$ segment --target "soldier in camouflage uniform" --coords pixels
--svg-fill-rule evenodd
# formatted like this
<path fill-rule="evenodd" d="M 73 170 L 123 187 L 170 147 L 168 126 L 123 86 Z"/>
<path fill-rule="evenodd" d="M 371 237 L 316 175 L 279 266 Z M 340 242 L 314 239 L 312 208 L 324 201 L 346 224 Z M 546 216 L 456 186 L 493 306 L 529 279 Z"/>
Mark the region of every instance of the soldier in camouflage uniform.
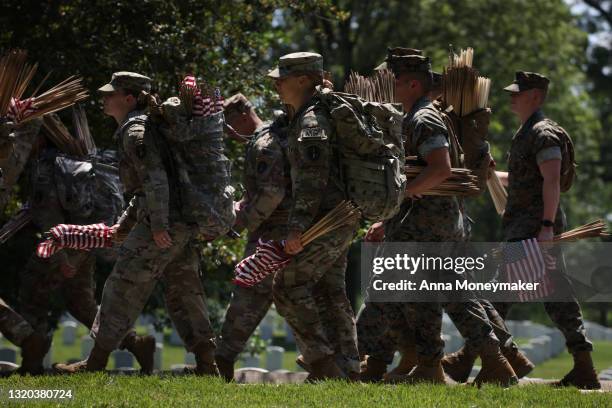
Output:
<path fill-rule="evenodd" d="M 48 259 L 41 259 L 33 253 L 21 275 L 19 292 L 20 310 L 23 316 L 40 335 L 48 336 L 50 344 L 53 333 L 49 316 L 52 296 L 59 292 L 69 313 L 90 330 L 98 309 L 95 298 L 95 283 L 94 276 L 97 251 L 81 251 L 66 249 L 55 254 Z M 27 170 L 29 192 L 28 196 L 29 210 L 33 217 L 33 223 L 41 231 L 47 231 L 54 226 L 62 223 L 75 224 L 89 224 L 104 220 L 112 222 L 106 209 L 102 212 L 95 210 L 91 191 L 86 185 L 74 186 L 75 192 L 66 184 L 87 184 L 93 182 L 86 171 L 82 174 L 63 174 L 67 170 L 58 165 L 58 161 L 66 158 L 41 134 L 34 146 Z M 152 370 L 153 358 L 152 353 L 146 351 L 153 348 L 155 339 L 151 336 L 140 338 L 131 331 L 125 345 L 136 357 L 146 373 Z M 82 194 L 74 194 L 77 189 Z"/>
<path fill-rule="evenodd" d="M 502 221 L 504 237 L 505 241 L 519 241 L 536 237 L 540 241 L 551 241 L 554 235 L 563 232 L 566 226 L 564 212 L 559 204 L 560 176 L 563 157 L 564 143 L 558 136 L 563 131 L 558 124 L 546 118 L 541 109 L 547 93 L 549 81 L 545 76 L 537 73 L 518 71 L 512 84 L 503 89 L 511 94 L 511 109 L 521 121 L 521 126 L 513 138 L 508 157 L 508 172 L 496 172 L 508 190 L 508 199 Z M 577 300 L 565 302 L 545 302 L 544 307 L 550 318 L 565 336 L 568 349 L 574 359 L 574 368 L 561 380 L 560 385 L 569 385 L 590 389 L 601 387 L 596 375 L 591 356 L 592 343 L 587 339 L 580 307 Z M 494 306 L 505 319 L 512 303 L 498 303 Z M 560 277 L 554 284 L 569 284 Z"/>
<path fill-rule="evenodd" d="M 247 243 L 244 256 L 247 257 L 254 253 L 259 239 L 281 241 L 286 235 L 285 227 L 291 202 L 289 170 L 286 157 L 287 139 L 286 129 L 288 120 L 284 114 L 273 122 L 263 122 L 257 115 L 251 103 L 243 95 L 239 94 L 227 100 L 224 105 L 224 114 L 227 123 L 240 134 L 253 134 L 246 147 L 244 183 L 246 190 L 245 197 L 236 204 L 237 219 L 234 229 L 239 232 L 247 228 L 248 232 Z M 272 284 L 273 276 L 269 276 L 253 287 L 235 286 L 225 318 L 215 356 L 221 374 L 228 381 L 233 380 L 234 362 L 243 350 L 247 341 L 272 305 Z"/>
<path fill-rule="evenodd" d="M 359 361 L 356 343 L 356 333 L 354 316 L 345 291 L 345 271 L 348 248 L 358 225 L 348 225 L 325 235 L 303 248 L 300 242 L 301 234 L 344 199 L 344 193 L 339 184 L 339 169 L 333 163 L 332 145 L 335 135 L 335 130 L 328 113 L 320 105 L 314 96 L 315 86 L 323 84 L 322 56 L 314 53 L 292 53 L 280 58 L 278 67 L 267 74 L 274 79 L 276 88 L 282 101 L 289 106 L 292 112 L 288 138 L 288 155 L 291 171 L 293 201 L 287 224 L 288 232 L 285 247 L 286 252 L 294 256 L 289 265 L 275 275 L 273 286 L 273 295 L 277 309 L 293 329 L 304 361 L 310 368 L 309 381 L 327 378 L 344 378 L 352 373 L 357 373 Z M 335 323 L 336 335 L 345 338 L 343 356 L 349 368 L 342 370 L 335 361 L 335 348 L 327 335 L 324 323 L 325 319 L 315 297 L 320 289 L 328 300 L 327 311 Z"/>
<path fill-rule="evenodd" d="M 49 342 L 47 338 L 35 332 L 31 325 L 27 321 L 0 298 L 0 333 L 5 336 L 8 340 L 22 349 L 22 364 L 18 371 L 22 374 L 38 375 L 43 373 L 42 361 L 49 347 Z"/>
<path fill-rule="evenodd" d="M 169 183 L 167 170 L 170 164 L 163 160 L 155 136 L 143 111 L 145 103 L 138 101 L 141 91 L 150 92 L 151 81 L 148 77 L 130 72 L 118 72 L 113 75 L 111 82 L 99 89 L 104 96 L 105 113 L 115 118 L 119 126 L 115 135 L 119 144 L 121 179 L 126 193 L 133 198 L 116 227 L 117 234 L 128 233 L 119 250 L 119 257 L 105 285 L 99 311 L 95 319 L 91 334 L 95 341 L 94 347 L 87 359 L 79 363 L 55 365 L 56 370 L 63 373 L 103 370 L 106 366 L 110 352 L 117 348 L 134 324 L 158 281 L 162 280 L 164 284 L 164 295 L 169 313 L 187 349 L 195 354 L 197 364 L 195 373 L 205 375 L 219 375 L 214 359 L 214 338 L 203 296 L 204 292 L 199 276 L 199 256 L 192 242 L 197 234 L 197 227 L 183 223 L 176 200 L 175 183 Z"/>
<path fill-rule="evenodd" d="M 12 122 L 7 122 L 0 124 L 0 167 L 1 171 L 0 184 L 0 212 L 4 211 L 4 209 L 10 198 L 13 187 L 17 182 L 28 161 L 33 146 L 37 138 L 42 123 L 42 119 L 34 119 L 23 124 L 16 124 Z"/>
<path fill-rule="evenodd" d="M 450 175 L 449 135 L 443 120 L 438 111 L 427 98 L 431 82 L 431 66 L 428 58 L 400 49 L 392 53 L 386 63 L 396 76 L 396 97 L 404 106 L 407 113 L 404 122 L 406 156 L 416 156 L 425 168 L 422 174 L 406 187 L 407 199 L 398 215 L 387 222 L 374 224 L 367 235 L 367 239 L 394 242 L 414 241 L 419 242 L 449 242 L 464 240 L 463 218 L 458 200 L 454 197 L 421 197 L 421 193 L 440 183 Z M 387 320 L 391 329 L 398 330 L 406 325 L 413 326 L 416 349 L 416 365 L 409 374 L 403 377 L 402 381 L 412 382 L 419 381 L 445 382 L 441 361 L 443 354 L 443 343 L 440 338 L 442 311 L 443 305 L 453 317 L 462 334 L 478 351 L 484 365 L 476 380 L 477 384 L 488 382 L 511 384 L 517 381 L 514 372 L 500 351 L 498 342 L 483 307 L 475 299 L 459 303 L 370 303 L 371 307 L 380 308 L 379 314 Z M 376 360 L 376 344 L 365 344 L 363 352 Z M 380 363 L 389 363 L 392 354 Z"/>

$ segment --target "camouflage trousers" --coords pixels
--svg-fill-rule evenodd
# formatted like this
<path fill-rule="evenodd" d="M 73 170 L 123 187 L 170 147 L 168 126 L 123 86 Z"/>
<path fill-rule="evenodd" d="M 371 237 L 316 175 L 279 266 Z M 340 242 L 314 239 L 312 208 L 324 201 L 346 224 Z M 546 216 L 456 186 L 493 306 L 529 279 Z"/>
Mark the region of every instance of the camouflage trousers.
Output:
<path fill-rule="evenodd" d="M 244 348 L 248 340 L 268 311 L 273 301 L 272 292 L 273 276 L 269 276 L 257 285 L 250 288 L 236 286 L 233 291 L 231 300 L 226 313 L 216 351 L 216 355 L 220 356 L 229 361 L 235 361 Z M 336 355 L 342 368 L 351 371 L 357 367 L 344 355 L 354 353 L 354 341 L 352 336 L 342 336 L 343 331 L 338 330 L 336 319 L 330 314 L 334 312 L 334 307 L 330 303 L 330 299 L 323 284 L 319 283 L 314 288 L 314 296 L 321 316 L 324 322 L 324 328 L 328 339 L 333 346 Z M 244 257 L 250 256 L 255 250 L 257 242 L 250 242 L 247 246 Z M 339 270 L 327 272 L 331 274 L 343 273 L 345 264 L 333 265 Z"/>
<path fill-rule="evenodd" d="M 258 284 L 252 287 L 248 287 L 235 286 L 233 290 L 232 297 L 226 313 L 216 351 L 216 355 L 230 361 L 235 361 L 238 356 L 244 349 L 246 343 L 268 311 L 272 303 L 272 290 L 273 276 L 269 276 Z M 245 252 L 244 257 L 248 257 L 254 253 L 256 248 L 257 242 L 248 242 Z"/>
<path fill-rule="evenodd" d="M 593 345 L 587 338 L 580 306 L 576 300 L 572 302 L 544 302 L 544 308 L 548 315 L 555 325 L 563 334 L 566 340 L 566 345 L 570 353 L 593 350 Z M 513 304 L 509 302 L 501 303 L 502 302 L 493 304 L 503 319 L 506 318 Z"/>
<path fill-rule="evenodd" d="M 61 263 L 57 261 L 57 257 L 65 254 L 57 254 L 49 259 L 42 259 L 33 254 L 27 264 L 21 280 L 20 289 L 20 310 L 24 318 L 31 324 L 35 331 L 48 336 L 52 335 L 50 328 L 51 324 L 49 317 L 53 294 L 59 293 L 66 306 L 68 312 L 89 329 L 91 328 L 97 312 L 97 306 L 95 298 L 95 284 L 94 280 L 95 262 L 95 256 L 91 252 L 70 250 L 66 250 L 65 258 L 76 271 L 75 275 L 70 278 L 65 277 L 61 269 Z"/>
<path fill-rule="evenodd" d="M 473 301 L 445 303 L 433 303 L 365 302 L 359 313 L 357 323 L 360 356 L 369 355 L 384 362 L 391 363 L 395 351 L 416 348 L 418 355 L 433 357 L 442 357 L 444 344 L 440 337 L 441 329 L 441 307 L 443 307 L 465 340 L 466 346 L 474 350 L 478 351 L 488 344 L 497 344 L 501 342 L 497 337 L 498 330 L 505 342 L 512 337 L 504 328 L 490 322 L 486 308 L 479 301 Z"/>
<path fill-rule="evenodd" d="M 169 314 L 181 338 L 190 352 L 203 342 L 214 348 L 214 337 L 204 299 L 204 291 L 199 275 L 199 256 L 192 242 L 196 232 L 193 227 L 180 223 L 174 223 L 168 231 L 174 244 L 168 249 L 159 249 L 153 239 L 149 225 L 140 220 L 131 231 L 119 249 L 118 259 L 104 287 L 101 304 L 92 328 L 91 335 L 99 346 L 106 350 L 116 349 L 135 322 L 145 305 L 158 281 L 163 283 L 166 306 Z"/>
<path fill-rule="evenodd" d="M 21 346 L 21 345 L 25 339 L 34 333 L 34 331 L 30 324 L 20 315 L 9 306 L 0 297 L 0 332 L 10 341 L 17 346 Z"/>
<path fill-rule="evenodd" d="M 356 230 L 356 225 L 350 225 L 329 233 L 312 242 L 300 253 L 294 257 L 289 265 L 275 275 L 273 286 L 273 296 L 278 311 L 287 321 L 296 335 L 297 344 L 308 365 L 322 358 L 336 355 L 340 349 L 342 358 L 346 360 L 345 371 L 358 371 L 359 359 L 357 347 L 357 338 L 354 315 L 346 294 L 345 277 L 348 247 Z M 323 311 L 321 305 L 325 305 Z M 334 337 L 335 341 L 330 340 Z"/>

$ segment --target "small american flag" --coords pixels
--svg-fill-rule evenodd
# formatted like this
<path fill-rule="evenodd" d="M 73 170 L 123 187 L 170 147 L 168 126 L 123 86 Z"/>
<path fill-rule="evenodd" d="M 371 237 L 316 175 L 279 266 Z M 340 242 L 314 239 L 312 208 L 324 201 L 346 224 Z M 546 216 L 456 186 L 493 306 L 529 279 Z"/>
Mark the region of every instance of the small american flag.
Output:
<path fill-rule="evenodd" d="M 245 287 L 251 287 L 257 284 L 270 275 L 279 271 L 291 261 L 291 257 L 284 252 L 283 244 L 273 241 L 264 241 L 260 238 L 258 245 L 254 254 L 244 259 L 235 266 L 235 277 L 232 283 Z"/>
<path fill-rule="evenodd" d="M 505 243 L 504 252 L 504 263 L 507 280 L 509 283 L 521 281 L 527 283 L 540 283 L 534 291 L 519 291 L 518 296 L 521 301 L 529 301 L 548 296 L 553 292 L 553 285 L 547 270 L 554 267 L 554 259 L 547 255 L 543 254 L 538 242 L 535 238 L 525 240 Z"/>
<path fill-rule="evenodd" d="M 57 252 L 64 248 L 83 250 L 98 248 L 112 247 L 113 229 L 102 223 L 98 224 L 84 225 L 60 224 L 50 229 L 47 239 L 38 245 L 36 253 L 39 258 L 48 258 Z"/>
<path fill-rule="evenodd" d="M 31 114 L 35 112 L 35 108 L 32 106 L 33 102 L 33 98 L 29 98 L 24 100 L 20 100 L 15 98 L 11 98 L 11 100 L 7 115 L 10 119 L 16 123 L 21 121 Z"/>

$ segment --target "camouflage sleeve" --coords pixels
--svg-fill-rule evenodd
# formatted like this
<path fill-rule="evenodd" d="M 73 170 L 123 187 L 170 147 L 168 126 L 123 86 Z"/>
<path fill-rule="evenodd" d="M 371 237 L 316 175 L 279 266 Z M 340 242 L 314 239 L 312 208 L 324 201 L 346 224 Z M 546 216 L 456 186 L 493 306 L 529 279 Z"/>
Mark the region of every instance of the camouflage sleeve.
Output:
<path fill-rule="evenodd" d="M 425 124 L 419 124 L 415 127 L 413 141 L 414 144 L 413 149 L 423 158 L 427 157 L 431 152 L 437 149 L 444 148 L 449 149 L 449 144 L 447 135 L 440 129 L 434 128 Z"/>
<path fill-rule="evenodd" d="M 285 160 L 281 146 L 277 142 L 273 141 L 266 146 L 261 146 L 257 144 L 253 146 L 255 163 L 251 163 L 254 168 L 256 183 L 256 189 L 245 204 L 237 214 L 238 227 L 243 227 L 251 231 L 255 231 L 265 220 L 269 218 L 274 211 L 284 198 L 286 178 L 285 171 Z"/>
<path fill-rule="evenodd" d="M 296 162 L 291 170 L 292 174 L 293 202 L 288 221 L 288 227 L 290 231 L 304 231 L 311 226 L 314 218 L 318 212 L 322 196 L 326 190 L 329 180 L 332 155 L 330 140 L 332 133 L 331 125 L 325 116 L 310 111 L 302 119 L 300 134 L 294 144 Z"/>
<path fill-rule="evenodd" d="M 125 152 L 133 163 L 143 190 L 147 211 L 150 218 L 151 230 L 155 232 L 167 230 L 169 226 L 168 222 L 169 208 L 169 191 L 168 178 L 160 154 L 159 149 L 152 133 L 146 130 L 144 125 L 139 123 L 134 123 L 125 130 Z"/>
<path fill-rule="evenodd" d="M 538 164 L 548 160 L 557 159 L 562 160 L 561 149 L 561 141 L 554 131 L 547 126 L 542 126 L 534 129 L 535 135 L 533 151 L 536 156 L 536 160 Z"/>

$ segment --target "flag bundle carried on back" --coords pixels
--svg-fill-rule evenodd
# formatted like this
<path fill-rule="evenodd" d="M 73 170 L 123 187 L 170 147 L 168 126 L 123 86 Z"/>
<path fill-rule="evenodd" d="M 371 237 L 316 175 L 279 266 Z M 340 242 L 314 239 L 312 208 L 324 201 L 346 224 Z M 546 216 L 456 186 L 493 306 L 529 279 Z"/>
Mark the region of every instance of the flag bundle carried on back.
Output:
<path fill-rule="evenodd" d="M 240 286 L 249 287 L 256 285 L 268 276 L 274 274 L 279 271 L 291 261 L 291 256 L 285 253 L 284 248 L 284 242 L 264 241 L 260 239 L 255 253 L 239 262 L 235 268 L 235 277 L 232 282 Z M 355 222 L 362 216 L 355 205 L 347 201 L 343 201 L 306 231 L 301 238 L 301 242 L 304 247 L 313 241 L 329 232 Z"/>
<path fill-rule="evenodd" d="M 107 248 L 112 246 L 113 234 L 113 229 L 101 223 L 98 224 L 84 225 L 60 224 L 54 227 L 47 233 L 48 237 L 45 241 L 39 244 L 36 252 L 38 257 L 43 258 L 48 258 L 59 251 L 64 248 L 82 250 L 88 250 L 98 248 Z"/>
<path fill-rule="evenodd" d="M 192 116 L 208 116 L 223 110 L 223 98 L 219 88 L 213 88 L 205 82 L 198 84 L 194 76 L 188 75 L 183 80 L 179 88 L 179 97 L 187 112 L 191 112 Z"/>
<path fill-rule="evenodd" d="M 506 277 L 508 282 L 538 283 L 536 290 L 530 291 L 522 291 L 518 292 L 518 297 L 520 301 L 531 301 L 551 295 L 555 289 L 550 274 L 548 271 L 555 268 L 555 260 L 549 255 L 543 253 L 536 238 L 532 238 L 525 240 L 505 243 L 503 252 Z"/>

